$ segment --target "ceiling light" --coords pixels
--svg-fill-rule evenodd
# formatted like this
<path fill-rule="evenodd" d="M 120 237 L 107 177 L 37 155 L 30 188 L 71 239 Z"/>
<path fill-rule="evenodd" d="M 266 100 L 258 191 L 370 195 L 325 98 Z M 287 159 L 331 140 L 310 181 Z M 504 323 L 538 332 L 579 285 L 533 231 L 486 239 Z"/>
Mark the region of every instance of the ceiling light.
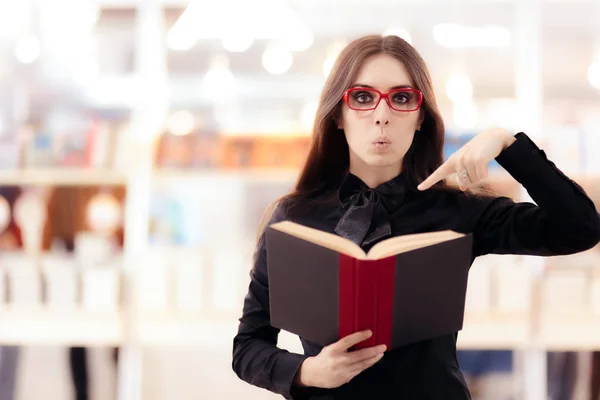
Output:
<path fill-rule="evenodd" d="M 201 90 L 208 99 L 215 101 L 229 99 L 235 96 L 237 88 L 236 80 L 235 77 L 229 68 L 229 61 L 227 57 L 223 56 L 215 56 L 211 61 L 210 67 L 202 81 Z"/>
<path fill-rule="evenodd" d="M 600 89 L 600 61 L 595 61 L 588 67 L 587 76 L 590 84 L 594 87 L 598 89 Z"/>
<path fill-rule="evenodd" d="M 272 45 L 267 48 L 263 54 L 262 59 L 262 63 L 264 68 L 270 73 L 279 75 L 284 73 L 290 69 L 293 62 L 293 57 L 291 51 L 283 45 L 276 44 L 278 45 Z"/>
<path fill-rule="evenodd" d="M 41 52 L 41 46 L 39 41 L 36 36 L 30 35 L 26 35 L 18 40 L 15 49 L 15 55 L 18 61 L 24 64 L 29 64 L 35 61 L 39 56 Z"/>
<path fill-rule="evenodd" d="M 190 111 L 184 110 L 180 110 L 170 115 L 168 119 L 166 124 L 168 132 L 174 135 L 178 136 L 182 136 L 190 133 L 194 128 L 195 124 L 195 120 L 193 115 Z"/>
<path fill-rule="evenodd" d="M 460 74 L 452 74 L 449 78 L 446 84 L 446 88 L 447 96 L 455 103 L 462 103 L 467 102 L 471 100 L 473 95 L 473 88 L 472 84 L 470 80 L 466 75 Z"/>

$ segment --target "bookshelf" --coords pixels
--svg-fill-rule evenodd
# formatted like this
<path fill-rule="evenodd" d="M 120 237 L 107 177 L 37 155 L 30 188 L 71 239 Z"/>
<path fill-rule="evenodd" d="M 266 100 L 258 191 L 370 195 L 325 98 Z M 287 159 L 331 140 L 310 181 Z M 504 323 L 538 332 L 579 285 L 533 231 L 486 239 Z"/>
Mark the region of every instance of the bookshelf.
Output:
<path fill-rule="evenodd" d="M 0 310 L 0 321 L 2 321 L 0 331 L 0 344 L 24 346 L 34 345 L 43 345 L 82 346 L 86 345 L 97 346 L 117 346 L 122 342 L 123 334 L 123 319 L 121 313 L 90 313 L 81 311 L 47 310 Z"/>
<path fill-rule="evenodd" d="M 11 310 L 0 308 L 0 345 L 118 346 L 124 349 L 148 346 L 182 346 L 203 347 L 210 343 L 218 350 L 229 351 L 241 311 L 182 313 L 175 311 L 152 313 L 140 312 L 136 303 L 130 300 L 120 312 L 108 314 L 89 313 L 80 310 L 56 312 L 50 309 L 28 310 Z M 600 350 L 600 316 L 590 313 L 574 315 L 500 312 L 491 309 L 487 311 L 467 312 L 463 331 L 459 332 L 457 345 L 458 349 L 499 349 L 514 350 L 533 357 L 544 351 L 557 350 L 583 351 Z M 64 170 L 49 169 L 45 170 L 7 171 L 0 172 L 0 184 L 61 185 L 76 185 L 80 186 L 114 184 L 123 184 L 130 190 L 136 190 L 136 175 L 144 178 L 138 197 L 148 189 L 148 185 L 174 184 L 179 185 L 193 185 L 205 180 L 218 181 L 222 178 L 235 181 L 242 185 L 253 183 L 265 185 L 276 184 L 293 184 L 297 176 L 297 170 L 256 169 L 252 170 L 222 170 L 202 169 L 188 170 L 161 168 L 154 168 L 149 171 L 136 171 L 130 176 L 109 171 L 80 169 Z M 516 182 L 504 174 L 493 174 L 487 181 L 509 194 Z M 280 338 L 280 346 L 293 351 L 303 351 L 296 337 L 283 332 Z M 133 207 L 125 217 L 141 228 L 148 216 L 139 214 L 145 211 Z M 133 374 L 139 373 L 139 364 L 134 360 L 130 365 L 125 357 L 123 368 Z M 136 268 L 125 271 L 132 283 L 141 271 Z M 135 287 L 125 285 L 123 289 L 129 293 Z"/>
<path fill-rule="evenodd" d="M 118 346 L 122 344 L 126 330 L 130 330 L 136 342 L 142 345 L 200 346 L 211 343 L 227 342 L 228 347 L 237 329 L 240 312 L 211 312 L 189 313 L 172 312 L 156 313 L 139 313 L 135 319 L 126 324 L 124 312 L 96 313 L 75 310 L 71 311 L 35 310 L 0 310 L 2 325 L 0 332 L 0 345 L 53 345 L 76 346 L 91 345 Z M 498 350 L 502 349 L 523 350 L 530 348 L 543 348 L 549 351 L 600 351 L 600 315 L 588 314 L 573 316 L 542 314 L 538 316 L 521 313 L 478 313 L 466 313 L 464 327 L 458 336 L 457 347 L 464 350 L 477 349 Z M 293 335 L 282 331 L 284 344 L 298 339 Z M 293 339 L 284 339 L 291 335 Z"/>
<path fill-rule="evenodd" d="M 457 347 L 466 350 L 479 349 L 498 350 L 511 349 L 515 350 L 525 348 L 531 344 L 532 338 L 532 323 L 533 318 L 530 313 L 501 313 L 493 312 L 466 312 L 463 330 L 458 334 Z"/>
<path fill-rule="evenodd" d="M 554 315 L 547 313 L 540 315 L 536 341 L 543 347 L 551 351 L 579 351 L 600 350 L 600 314 L 588 313 L 575 312 L 569 315 L 562 314 Z"/>
<path fill-rule="evenodd" d="M 52 186 L 83 186 L 106 185 L 126 185 L 126 174 L 122 172 L 105 169 L 85 168 L 32 168 L 30 169 L 0 169 L 0 185 L 4 186 L 13 185 Z"/>

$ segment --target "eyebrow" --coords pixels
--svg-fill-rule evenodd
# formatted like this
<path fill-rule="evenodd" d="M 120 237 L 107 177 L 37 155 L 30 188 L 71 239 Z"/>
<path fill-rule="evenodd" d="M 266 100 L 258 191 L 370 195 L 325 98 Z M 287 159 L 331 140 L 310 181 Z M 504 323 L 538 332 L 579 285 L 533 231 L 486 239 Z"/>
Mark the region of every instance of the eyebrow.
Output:
<path fill-rule="evenodd" d="M 398 85 L 391 88 L 390 90 L 399 89 L 406 89 L 406 88 L 410 89 L 414 89 L 413 86 L 406 84 L 402 85 Z M 356 83 L 353 87 L 358 87 L 375 89 L 373 86 L 365 84 Z"/>

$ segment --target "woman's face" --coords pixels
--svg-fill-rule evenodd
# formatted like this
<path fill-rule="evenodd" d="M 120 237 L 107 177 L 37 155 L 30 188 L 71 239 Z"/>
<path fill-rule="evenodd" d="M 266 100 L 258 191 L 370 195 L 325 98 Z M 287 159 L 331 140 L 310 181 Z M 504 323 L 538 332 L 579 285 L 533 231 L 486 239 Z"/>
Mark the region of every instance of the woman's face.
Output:
<path fill-rule="evenodd" d="M 411 146 L 415 132 L 420 126 L 422 120 L 420 111 L 398 111 L 391 108 L 383 97 L 374 110 L 356 110 L 356 108 L 368 108 L 368 105 L 374 106 L 377 100 L 377 93 L 364 91 L 354 91 L 348 95 L 348 99 L 352 108 L 344 101 L 341 118 L 338 125 L 344 130 L 350 153 L 350 167 L 359 165 L 363 166 L 401 168 L 403 158 Z M 367 59 L 362 66 L 352 87 L 371 87 L 385 93 L 396 87 L 413 88 L 413 82 L 403 63 L 388 54 L 378 54 Z M 408 110 L 416 107 L 415 102 L 418 98 L 418 94 L 414 92 L 399 92 L 390 96 L 389 100 L 395 108 Z"/>

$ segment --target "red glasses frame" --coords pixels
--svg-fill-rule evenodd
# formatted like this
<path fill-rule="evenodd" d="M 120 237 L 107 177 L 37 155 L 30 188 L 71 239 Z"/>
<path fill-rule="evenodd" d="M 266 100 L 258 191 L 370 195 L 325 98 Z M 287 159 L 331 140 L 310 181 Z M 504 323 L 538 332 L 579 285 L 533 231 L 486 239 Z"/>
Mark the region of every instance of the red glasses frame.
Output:
<path fill-rule="evenodd" d="M 385 93 L 373 88 L 361 87 L 355 87 L 347 89 L 344 93 L 343 99 L 350 109 L 360 111 L 367 111 L 376 109 L 382 99 L 385 99 L 389 107 L 395 111 L 404 112 L 411 112 L 419 110 L 422 104 L 423 96 L 421 91 L 417 89 L 411 88 L 403 88 L 393 89 Z M 369 108 L 353 108 L 350 104 L 348 99 L 350 94 L 356 91 L 368 91 L 375 92 L 379 94 L 379 98 L 377 102 L 373 107 Z M 416 107 L 412 109 L 406 110 L 394 108 L 389 100 L 389 96 L 399 92 L 413 92 L 418 94 L 418 103 Z"/>

